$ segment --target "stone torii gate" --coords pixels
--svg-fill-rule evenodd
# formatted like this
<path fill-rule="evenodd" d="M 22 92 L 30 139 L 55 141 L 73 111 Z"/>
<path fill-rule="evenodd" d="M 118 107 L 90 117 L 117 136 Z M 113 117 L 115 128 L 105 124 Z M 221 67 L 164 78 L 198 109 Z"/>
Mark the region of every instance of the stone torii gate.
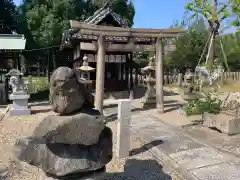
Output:
<path fill-rule="evenodd" d="M 164 46 L 164 38 L 175 38 L 184 33 L 183 29 L 176 28 L 162 29 L 154 29 L 132 28 L 113 27 L 105 26 L 93 25 L 81 22 L 70 20 L 71 29 L 78 30 L 80 34 L 87 36 L 95 36 L 97 42 L 92 41 L 92 43 L 82 43 L 81 41 L 81 46 L 85 46 L 85 49 L 90 49 L 88 50 L 96 49 L 97 52 L 96 87 L 95 107 L 102 113 L 103 113 L 104 84 L 105 58 L 105 53 L 108 51 L 112 51 L 117 50 L 121 51 L 140 52 L 149 51 L 156 52 L 156 104 L 157 112 L 164 113 L 163 85 L 163 68 Z M 137 43 L 136 38 L 147 38 L 151 39 L 152 44 L 148 45 L 141 43 L 142 44 Z M 112 40 L 117 37 L 128 39 L 125 43 L 117 43 Z"/>

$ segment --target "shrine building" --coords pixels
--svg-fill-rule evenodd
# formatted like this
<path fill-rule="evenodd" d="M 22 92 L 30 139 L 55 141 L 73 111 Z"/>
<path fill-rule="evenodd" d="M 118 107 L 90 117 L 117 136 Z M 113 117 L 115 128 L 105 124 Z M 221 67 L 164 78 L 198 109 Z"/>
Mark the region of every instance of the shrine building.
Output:
<path fill-rule="evenodd" d="M 185 32 L 185 30 L 180 28 L 157 29 L 139 28 L 129 28 L 121 17 L 121 16 L 112 11 L 110 7 L 103 7 L 94 13 L 94 15 L 88 18 L 83 22 L 79 22 L 74 20 L 70 20 L 70 29 L 63 33 L 61 49 L 67 53 L 69 53 L 69 57 L 70 66 L 75 70 L 82 66 L 84 56 L 87 56 L 88 64 L 97 70 L 90 73 L 90 78 L 93 82 L 92 85 L 95 90 L 95 106 L 102 114 L 104 92 L 110 90 L 124 90 L 132 88 L 133 80 L 133 69 L 134 65 L 133 60 L 133 52 L 154 52 L 156 56 L 155 62 L 156 66 L 156 95 L 157 109 L 160 113 L 164 111 L 163 102 L 163 61 L 165 45 L 166 40 L 177 37 Z"/>

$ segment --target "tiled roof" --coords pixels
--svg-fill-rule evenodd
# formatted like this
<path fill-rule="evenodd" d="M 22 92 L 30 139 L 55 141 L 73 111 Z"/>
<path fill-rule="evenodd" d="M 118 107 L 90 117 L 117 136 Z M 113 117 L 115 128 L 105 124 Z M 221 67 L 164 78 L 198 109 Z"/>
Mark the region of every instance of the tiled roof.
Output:
<path fill-rule="evenodd" d="M 123 18 L 118 14 L 114 12 L 113 11 L 110 7 L 107 7 L 107 8 L 104 6 L 105 7 L 101 8 L 98 10 L 91 16 L 84 21 L 85 22 L 91 24 L 96 25 L 102 21 L 107 15 L 111 15 L 116 22 L 122 27 L 128 27 Z"/>

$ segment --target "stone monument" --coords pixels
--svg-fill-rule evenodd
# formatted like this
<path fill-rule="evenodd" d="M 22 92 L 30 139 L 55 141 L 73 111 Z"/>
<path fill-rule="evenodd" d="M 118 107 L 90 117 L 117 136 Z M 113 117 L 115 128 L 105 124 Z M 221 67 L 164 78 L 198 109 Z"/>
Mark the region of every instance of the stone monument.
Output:
<path fill-rule="evenodd" d="M 141 105 L 144 109 L 144 107 L 148 107 L 154 105 L 156 105 L 156 91 L 154 86 L 156 81 L 154 77 L 155 71 L 154 57 L 151 57 L 149 60 L 148 66 L 147 66 L 143 68 L 142 67 L 142 71 L 145 75 L 146 73 L 146 79 L 145 77 L 144 82 L 146 82 L 147 86 L 147 90 L 144 96 L 141 101 Z"/>
<path fill-rule="evenodd" d="M 9 95 L 9 99 L 13 101 L 12 106 L 10 110 L 10 116 L 28 115 L 32 113 L 28 107 L 28 100 L 30 97 L 29 93 L 28 95 L 27 93 L 27 89 L 23 79 L 22 78 L 23 73 L 16 69 L 13 69 L 8 73 L 5 75 L 9 77 L 9 85 L 11 86 L 12 90 L 12 94 Z"/>
<path fill-rule="evenodd" d="M 50 115 L 44 118 L 34 131 L 31 137 L 19 140 L 16 144 L 16 154 L 19 160 L 24 161 L 43 170 L 47 175 L 56 179 L 70 179 L 93 180 L 97 179 L 100 180 L 105 170 L 105 166 L 112 158 L 112 133 L 111 129 L 105 126 L 104 118 L 99 111 L 94 109 L 93 96 L 89 93 L 81 82 L 79 82 L 74 71 L 67 67 L 58 67 L 53 73 L 50 80 L 50 102 L 55 115 Z"/>

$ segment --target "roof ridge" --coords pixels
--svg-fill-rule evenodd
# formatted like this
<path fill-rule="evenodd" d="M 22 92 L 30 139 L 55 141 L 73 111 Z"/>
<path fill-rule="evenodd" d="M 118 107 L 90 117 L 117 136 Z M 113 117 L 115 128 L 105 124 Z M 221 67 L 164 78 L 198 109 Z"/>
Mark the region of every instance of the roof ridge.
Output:
<path fill-rule="evenodd" d="M 93 15 L 89 17 L 85 20 L 84 21 L 84 22 L 88 22 L 95 18 L 95 16 L 96 16 L 101 13 L 107 9 L 110 9 L 110 7 L 105 5 L 99 9 L 96 11 L 95 11 Z"/>
<path fill-rule="evenodd" d="M 87 22 L 90 23 L 94 21 L 100 17 L 102 17 L 102 19 L 106 17 L 106 15 L 110 14 L 112 11 L 110 8 L 106 8 L 108 9 L 105 9 L 100 12 L 94 17 L 92 19 Z"/>

